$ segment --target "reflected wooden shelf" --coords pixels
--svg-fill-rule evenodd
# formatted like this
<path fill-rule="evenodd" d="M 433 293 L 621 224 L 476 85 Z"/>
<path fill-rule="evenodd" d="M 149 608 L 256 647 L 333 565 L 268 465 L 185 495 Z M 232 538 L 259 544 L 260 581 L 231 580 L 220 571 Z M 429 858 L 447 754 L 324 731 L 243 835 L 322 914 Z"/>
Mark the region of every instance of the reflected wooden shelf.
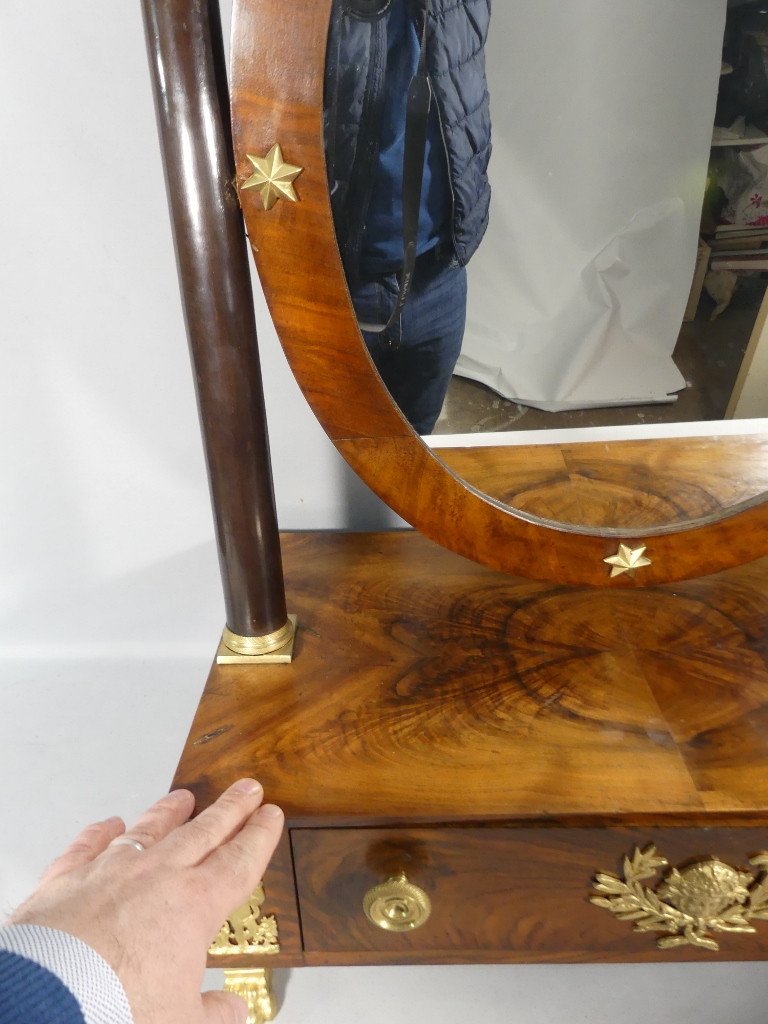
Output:
<path fill-rule="evenodd" d="M 768 435 L 727 436 L 691 437 L 615 442 L 599 442 L 514 446 L 515 458 L 510 459 L 510 446 L 433 449 L 436 455 L 458 476 L 503 504 L 535 516 L 581 527 L 600 528 L 622 527 L 625 531 L 654 529 L 726 512 L 768 491 Z"/>

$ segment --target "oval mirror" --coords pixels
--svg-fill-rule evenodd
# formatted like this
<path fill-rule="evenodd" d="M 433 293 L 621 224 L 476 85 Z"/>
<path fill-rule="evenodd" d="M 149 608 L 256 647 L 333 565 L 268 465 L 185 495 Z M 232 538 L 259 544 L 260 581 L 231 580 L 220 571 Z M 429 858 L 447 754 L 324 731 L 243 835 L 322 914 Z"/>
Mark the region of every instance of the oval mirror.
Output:
<path fill-rule="evenodd" d="M 272 317 L 297 379 L 319 419 L 345 458 L 398 513 L 432 539 L 494 568 L 563 582 L 631 586 L 707 573 L 757 557 L 768 549 L 768 513 L 761 497 L 768 488 L 768 445 L 761 432 L 678 438 L 544 443 L 528 434 L 464 440 L 448 450 L 436 434 L 423 441 L 412 411 L 394 401 L 376 370 L 374 345 L 398 301 L 401 281 L 389 266 L 378 276 L 372 302 L 363 310 L 349 258 L 350 225 L 339 218 L 338 200 L 340 155 L 359 125 L 338 128 L 344 104 L 370 102 L 358 79 L 375 32 L 381 60 L 365 68 L 367 85 L 386 65 L 398 2 L 370 13 L 347 10 L 354 0 L 278 3 L 239 0 L 234 11 L 238 49 L 232 57 L 233 128 L 240 199 Z M 482 173 L 469 182 L 481 216 L 465 212 L 456 220 L 472 155 L 456 181 L 447 174 L 437 192 L 452 210 L 417 256 L 413 278 L 456 272 L 428 317 L 432 321 L 461 290 L 467 254 L 470 283 L 465 337 L 456 370 L 466 374 L 485 345 L 485 377 L 472 386 L 513 407 L 573 405 L 591 387 L 591 405 L 605 407 L 606 367 L 627 364 L 623 383 L 635 389 L 663 325 L 668 349 L 649 375 L 662 389 L 679 384 L 669 345 L 670 326 L 685 305 L 686 260 L 695 246 L 709 144 L 716 96 L 725 3 L 711 0 L 660 25 L 638 0 L 633 0 L 632 40 L 642 27 L 663 37 L 662 66 L 693 45 L 684 32 L 694 20 L 702 67 L 691 84 L 698 96 L 695 122 L 679 138 L 681 121 L 662 75 L 647 86 L 628 57 L 636 43 L 609 55 L 580 21 L 597 0 L 581 0 L 567 12 L 552 13 L 572 47 L 547 46 L 552 23 L 538 20 L 541 53 L 566 64 L 571 91 L 547 97 L 560 116 L 519 142 L 500 131 L 515 106 L 535 123 L 534 100 L 552 78 L 536 59 L 522 62 L 528 76 L 514 103 L 499 84 L 521 50 L 536 50 L 496 4 L 487 47 L 489 77 L 500 98 L 492 104 L 494 157 L 489 171 L 494 187 L 487 232 L 482 211 Z M 426 161 L 461 157 L 447 92 L 430 83 L 434 98 L 426 121 Z M 562 381 L 543 397 L 497 394 L 504 385 L 522 386 L 526 338 L 547 350 Z M 579 170 L 599 185 L 586 209 L 572 197 L 557 210 L 554 199 Z M 633 118 L 651 131 L 655 117 L 662 146 L 651 145 L 634 124 L 617 135 L 616 118 L 634 96 Z M 476 60 L 484 26 L 475 18 L 455 61 Z M 420 40 L 415 26 L 405 78 L 418 68 Z M 629 176 L 629 170 L 648 154 L 655 175 Z M 483 155 L 483 116 L 466 132 Z M 676 145 L 673 169 L 664 169 L 661 158 L 670 138 Z M 529 259 L 521 240 L 540 233 L 537 255 Z M 380 197 L 373 199 L 374 215 L 386 221 L 391 213 Z M 417 204 L 420 231 L 429 184 Z M 341 108 L 333 105 L 333 90 L 347 92 Z M 621 37 L 617 17 L 602 27 Z M 376 186 L 370 173 L 351 187 Z M 624 81 L 622 97 L 608 87 L 612 81 Z M 626 410 L 627 388 L 612 407 Z M 574 412 L 549 408 L 544 415 L 557 417 Z M 509 360 L 489 351 L 509 346 Z M 520 182 L 524 198 L 517 198 L 510 181 Z M 564 358 L 581 341 L 585 353 Z M 531 325 L 534 306 L 541 313 L 535 331 Z M 451 395 L 441 417 L 451 419 Z M 367 39 L 367 51 L 349 44 Z"/>

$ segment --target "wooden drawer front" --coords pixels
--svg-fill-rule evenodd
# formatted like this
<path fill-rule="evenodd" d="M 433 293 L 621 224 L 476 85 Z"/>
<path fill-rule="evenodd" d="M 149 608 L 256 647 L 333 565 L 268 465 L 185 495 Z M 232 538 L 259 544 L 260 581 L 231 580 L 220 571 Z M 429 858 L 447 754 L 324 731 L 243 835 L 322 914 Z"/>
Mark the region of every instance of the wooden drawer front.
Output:
<path fill-rule="evenodd" d="M 309 962 L 408 962 L 493 960 L 513 962 L 613 960 L 617 961 L 765 959 L 768 955 L 768 920 L 752 920 L 756 934 L 714 933 L 719 951 L 684 944 L 661 950 L 656 941 L 664 933 L 634 933 L 632 922 L 618 919 L 611 911 L 590 904 L 594 876 L 601 871 L 623 876 L 623 858 L 653 843 L 673 868 L 715 856 L 728 866 L 749 872 L 758 881 L 767 869 L 749 864 L 749 857 L 768 849 L 768 828 L 702 829 L 609 829 L 492 827 L 404 829 L 296 829 L 291 832 L 305 952 Z M 401 933 L 385 931 L 369 922 L 363 911 L 363 898 L 370 888 L 401 872 L 428 894 L 432 906 L 431 917 L 417 930 Z M 642 883 L 641 890 L 657 887 L 665 870 Z"/>

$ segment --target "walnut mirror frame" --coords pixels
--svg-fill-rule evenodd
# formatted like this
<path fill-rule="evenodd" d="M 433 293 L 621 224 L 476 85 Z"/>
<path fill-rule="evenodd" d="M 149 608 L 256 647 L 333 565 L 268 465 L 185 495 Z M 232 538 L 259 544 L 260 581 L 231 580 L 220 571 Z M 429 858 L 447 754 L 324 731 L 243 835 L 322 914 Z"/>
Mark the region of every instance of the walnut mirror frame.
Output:
<path fill-rule="evenodd" d="M 328 435 L 348 463 L 390 507 L 430 539 L 491 568 L 528 577 L 578 585 L 630 587 L 704 575 L 753 560 L 768 551 L 768 507 L 762 495 L 651 528 L 633 521 L 624 526 L 586 527 L 548 519 L 504 505 L 464 482 L 410 428 L 376 374 L 356 324 L 337 247 L 327 187 L 322 117 L 326 41 L 332 1 L 278 3 L 273 0 L 236 0 L 233 16 L 232 119 L 239 196 L 257 266 L 277 332 L 300 387 Z M 725 453 L 738 464 L 739 437 L 681 441 L 662 452 L 657 441 L 643 442 L 650 467 L 686 449 L 704 465 Z M 263 170 L 254 162 L 275 157 L 277 144 L 284 164 L 283 179 L 295 189 L 295 201 L 265 195 Z M 606 560 L 616 555 L 620 545 L 647 549 L 642 572 L 613 576 Z M 613 441 L 609 445 L 614 474 L 632 457 L 627 442 Z"/>

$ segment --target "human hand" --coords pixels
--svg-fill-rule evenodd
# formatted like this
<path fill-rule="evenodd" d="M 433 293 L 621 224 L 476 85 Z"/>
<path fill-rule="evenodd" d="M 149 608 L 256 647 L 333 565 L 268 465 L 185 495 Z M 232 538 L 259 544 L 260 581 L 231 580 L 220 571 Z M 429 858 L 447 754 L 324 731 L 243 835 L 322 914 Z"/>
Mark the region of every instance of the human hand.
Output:
<path fill-rule="evenodd" d="M 283 811 L 272 805 L 262 805 L 263 789 L 255 780 L 243 779 L 233 785 L 190 822 L 195 797 L 187 790 L 175 790 L 148 809 L 127 832 L 123 820 L 114 818 L 88 826 L 47 870 L 34 894 L 10 917 L 9 924 L 37 924 L 68 932 L 92 946 L 115 970 L 125 989 L 136 1024 L 245 1024 L 246 1004 L 236 995 L 220 992 L 200 993 L 208 948 L 228 915 L 247 900 L 259 884 L 282 831 Z M 144 853 L 128 844 L 109 845 L 124 834 L 145 846 Z"/>

